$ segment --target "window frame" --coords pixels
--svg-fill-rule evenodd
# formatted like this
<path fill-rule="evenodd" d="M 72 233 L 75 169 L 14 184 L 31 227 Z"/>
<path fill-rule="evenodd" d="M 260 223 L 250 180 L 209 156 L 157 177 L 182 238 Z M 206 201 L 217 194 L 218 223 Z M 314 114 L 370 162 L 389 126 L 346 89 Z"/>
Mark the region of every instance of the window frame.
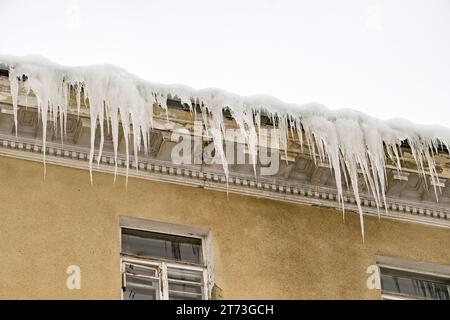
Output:
<path fill-rule="evenodd" d="M 450 281 L 450 266 L 440 264 L 403 259 L 395 257 L 381 256 L 376 256 L 376 262 L 378 269 L 378 274 L 380 286 L 381 299 L 386 300 L 428 300 L 424 297 L 416 296 L 398 293 L 389 292 L 387 291 L 383 292 L 383 288 L 381 286 L 381 277 L 382 269 L 386 269 L 405 273 L 405 275 L 409 274 L 422 275 L 425 279 L 428 277 L 433 277 L 437 279 L 441 279 L 446 281 Z"/>
<path fill-rule="evenodd" d="M 120 266 L 121 286 L 120 288 L 121 300 L 123 300 L 123 292 L 125 264 L 130 263 L 146 267 L 156 268 L 160 280 L 159 291 L 161 300 L 168 300 L 169 297 L 167 268 L 176 268 L 195 271 L 201 271 L 203 276 L 202 293 L 202 300 L 209 300 L 214 282 L 213 273 L 211 232 L 209 228 L 196 227 L 174 224 L 151 220 L 121 216 L 120 219 L 119 236 L 120 258 Z M 178 261 L 155 257 L 143 257 L 122 253 L 122 229 L 131 229 L 158 233 L 200 239 L 201 241 L 202 264 L 200 264 Z"/>

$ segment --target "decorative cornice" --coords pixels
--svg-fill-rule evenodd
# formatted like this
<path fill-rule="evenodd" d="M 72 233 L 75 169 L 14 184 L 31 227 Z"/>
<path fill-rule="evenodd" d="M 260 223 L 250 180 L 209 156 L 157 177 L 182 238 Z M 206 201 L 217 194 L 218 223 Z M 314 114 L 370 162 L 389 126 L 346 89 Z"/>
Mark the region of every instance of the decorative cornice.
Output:
<path fill-rule="evenodd" d="M 341 210 L 337 201 L 337 194 L 336 189 L 328 187 L 302 183 L 277 180 L 263 177 L 256 179 L 250 175 L 230 173 L 228 184 L 222 170 L 211 167 L 175 165 L 169 161 L 141 157 L 137 164 L 131 156 L 128 176 L 148 180 L 172 183 L 203 188 L 280 201 L 325 207 Z M 450 228 L 450 211 L 445 207 L 436 204 L 390 198 L 386 199 L 389 207 L 386 212 L 383 208 L 378 211 L 374 201 L 369 197 L 361 196 L 362 206 L 365 214 L 386 218 L 442 227 Z M 66 144 L 47 142 L 46 151 L 46 163 L 87 170 L 89 169 L 88 158 L 90 149 Z M 39 140 L 20 137 L 16 138 L 11 135 L 0 134 L 0 155 L 16 158 L 43 162 L 42 144 Z M 112 153 L 104 152 L 99 164 L 95 163 L 92 167 L 94 171 L 110 173 L 115 172 L 114 159 Z M 357 211 L 355 200 L 350 193 L 346 193 L 344 199 L 346 211 Z M 126 175 L 126 161 L 124 157 L 119 157 L 117 171 L 119 175 Z"/>

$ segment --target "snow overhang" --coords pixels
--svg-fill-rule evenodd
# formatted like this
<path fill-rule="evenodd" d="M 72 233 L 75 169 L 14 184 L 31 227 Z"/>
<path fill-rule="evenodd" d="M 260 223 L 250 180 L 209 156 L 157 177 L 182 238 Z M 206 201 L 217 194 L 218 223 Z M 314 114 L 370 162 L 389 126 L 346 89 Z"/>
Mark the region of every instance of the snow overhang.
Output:
<path fill-rule="evenodd" d="M 381 121 L 352 110 L 331 111 L 318 104 L 300 106 L 287 104 L 271 97 L 241 97 L 218 89 L 194 90 L 184 86 L 169 86 L 146 82 L 129 74 L 124 70 L 108 66 L 69 68 L 54 64 L 42 58 L 29 57 L 23 58 L 0 57 L 8 72 L 2 71 L 0 94 L 12 94 L 0 97 L 3 106 L 10 105 L 14 123 L 14 132 L 19 138 L 21 105 L 28 105 L 39 111 L 43 160 L 47 159 L 54 142 L 67 140 L 68 123 L 75 119 L 82 122 L 81 129 L 90 136 L 75 139 L 82 147 L 90 149 L 85 158 L 91 171 L 95 160 L 100 164 L 104 157 L 113 166 L 113 173 L 120 173 L 125 162 L 125 175 L 130 175 L 129 167 L 134 165 L 138 169 L 148 158 L 152 134 L 160 134 L 168 141 L 168 133 L 184 127 L 192 134 L 194 119 L 203 123 L 202 135 L 220 151 L 226 138 L 225 129 L 233 127 L 242 131 L 249 158 L 257 155 L 260 148 L 259 130 L 267 126 L 280 130 L 278 145 L 283 161 L 277 174 L 270 178 L 255 175 L 258 164 L 242 167 L 239 172 L 222 157 L 222 166 L 209 166 L 210 176 L 224 188 L 230 190 L 230 184 L 253 188 L 258 195 L 274 191 L 288 193 L 281 198 L 288 199 L 292 195 L 313 199 L 319 203 L 330 200 L 337 206 L 355 209 L 361 214 L 361 226 L 363 226 L 362 213 L 366 212 L 387 215 L 394 207 L 412 214 L 416 211 L 448 220 L 445 205 L 447 197 L 446 177 L 450 177 L 447 167 L 448 157 L 443 151 L 447 151 L 450 134 L 447 128 L 416 126 L 405 121 Z M 405 182 L 420 190 L 411 198 L 405 197 L 408 187 L 395 195 L 395 184 Z M 60 137 L 48 137 L 48 124 L 53 124 L 54 133 L 59 129 Z M 203 171 L 206 167 L 185 169 L 171 164 L 174 169 Z M 396 205 L 389 203 L 397 196 Z M 132 138 L 118 141 L 121 136 Z M 171 159 L 156 159 L 161 162 Z M 104 132 L 110 127 L 109 135 Z M 71 148 L 65 143 L 65 149 Z M 326 178 L 324 172 L 330 173 Z"/>

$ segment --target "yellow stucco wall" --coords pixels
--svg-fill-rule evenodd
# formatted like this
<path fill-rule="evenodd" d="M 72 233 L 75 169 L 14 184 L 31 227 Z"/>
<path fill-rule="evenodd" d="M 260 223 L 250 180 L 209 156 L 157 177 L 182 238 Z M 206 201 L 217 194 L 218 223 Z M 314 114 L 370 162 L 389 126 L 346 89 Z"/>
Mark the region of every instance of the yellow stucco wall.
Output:
<path fill-rule="evenodd" d="M 0 157 L 0 201 L 1 205 L 0 234 L 0 298 L 75 298 L 120 299 L 119 238 L 119 216 L 123 215 L 186 225 L 210 227 L 213 235 L 216 282 L 223 290 L 224 298 L 273 298 L 280 299 L 329 298 L 380 298 L 379 291 L 366 289 L 366 268 L 375 262 L 376 253 L 439 263 L 450 264 L 450 230 L 366 217 L 366 243 L 362 244 L 357 214 L 348 213 L 344 224 L 341 214 L 334 210 L 290 204 L 230 194 L 228 201 L 225 193 L 130 178 L 127 192 L 121 177 L 114 186 L 112 175 L 95 173 L 93 187 L 89 182 L 89 175 L 87 171 L 47 165 L 47 179 L 43 180 L 43 167 L 41 163 Z M 66 289 L 66 267 L 73 264 L 81 266 L 81 290 Z"/>

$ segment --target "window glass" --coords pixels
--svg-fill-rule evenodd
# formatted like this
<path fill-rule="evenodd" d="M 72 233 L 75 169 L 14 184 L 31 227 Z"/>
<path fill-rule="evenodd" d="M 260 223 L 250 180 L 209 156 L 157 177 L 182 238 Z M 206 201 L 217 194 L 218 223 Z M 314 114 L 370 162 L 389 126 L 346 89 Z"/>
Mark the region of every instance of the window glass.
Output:
<path fill-rule="evenodd" d="M 159 294 L 159 280 L 130 274 L 125 274 L 126 281 L 126 285 L 123 291 L 123 300 L 155 300 L 160 299 Z"/>
<path fill-rule="evenodd" d="M 381 285 L 383 293 L 396 294 L 406 296 L 421 298 L 441 300 L 450 300 L 450 280 L 426 275 L 402 271 L 386 269 L 387 268 L 380 268 L 381 278 Z"/>
<path fill-rule="evenodd" d="M 178 236 L 138 230 L 123 228 L 122 231 L 122 253 L 138 256 L 162 258 L 180 262 L 185 262 L 198 264 L 202 264 L 201 244 L 202 246 L 201 239 Z"/>
<path fill-rule="evenodd" d="M 145 266 L 141 266 L 136 264 L 128 263 L 124 263 L 125 269 L 125 273 L 136 274 L 149 277 L 157 277 L 157 269 L 155 268 Z"/>
<path fill-rule="evenodd" d="M 168 275 L 169 291 L 169 299 L 174 300 L 181 300 L 185 299 L 198 300 L 202 300 L 203 273 L 200 271 L 180 269 L 178 268 L 168 268 L 167 271 Z"/>

